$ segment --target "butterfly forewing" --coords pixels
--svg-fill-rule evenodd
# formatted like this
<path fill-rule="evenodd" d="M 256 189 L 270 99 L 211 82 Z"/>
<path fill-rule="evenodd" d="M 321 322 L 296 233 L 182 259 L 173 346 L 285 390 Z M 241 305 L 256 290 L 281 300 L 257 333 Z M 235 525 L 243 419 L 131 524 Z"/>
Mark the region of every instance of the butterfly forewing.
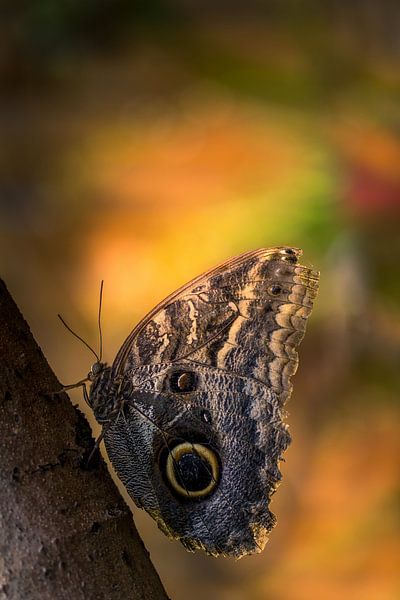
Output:
<path fill-rule="evenodd" d="M 290 377 L 296 371 L 298 359 L 296 350 L 304 335 L 306 321 L 311 311 L 318 286 L 318 273 L 296 263 L 301 252 L 298 248 L 278 248 L 256 250 L 230 260 L 189 283 L 163 301 L 135 328 L 122 347 L 113 365 L 114 373 L 122 374 L 141 365 L 178 362 L 185 359 L 247 377 L 252 377 L 274 388 L 284 402 L 291 391 Z"/>

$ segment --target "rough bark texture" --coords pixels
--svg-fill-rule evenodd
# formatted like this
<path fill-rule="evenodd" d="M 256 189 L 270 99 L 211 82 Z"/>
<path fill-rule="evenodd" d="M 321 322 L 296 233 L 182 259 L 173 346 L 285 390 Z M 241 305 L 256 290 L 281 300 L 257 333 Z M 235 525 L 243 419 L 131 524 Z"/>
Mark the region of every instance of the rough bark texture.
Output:
<path fill-rule="evenodd" d="M 84 463 L 94 444 L 86 419 L 72 406 L 66 394 L 52 397 L 49 392 L 59 389 L 60 385 L 34 340 L 27 325 L 4 285 L 0 280 L 0 562 L 0 599 L 46 600 L 167 599 L 166 595 L 134 526 L 131 513 L 117 491 L 99 454 L 94 459 L 90 469 L 85 468 Z"/>

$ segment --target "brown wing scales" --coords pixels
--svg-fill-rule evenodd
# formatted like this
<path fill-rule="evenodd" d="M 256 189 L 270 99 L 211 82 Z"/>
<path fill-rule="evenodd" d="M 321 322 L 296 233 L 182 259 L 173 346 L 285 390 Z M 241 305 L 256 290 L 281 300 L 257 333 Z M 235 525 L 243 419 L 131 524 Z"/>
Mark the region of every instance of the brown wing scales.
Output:
<path fill-rule="evenodd" d="M 307 319 L 310 314 L 318 288 L 319 273 L 296 263 L 302 251 L 294 248 L 272 248 L 253 251 L 232 259 L 190 282 L 161 303 L 135 328 L 122 347 L 113 366 L 114 371 L 119 374 L 145 364 L 169 363 L 173 361 L 188 360 L 232 372 L 244 377 L 252 377 L 272 387 L 284 402 L 291 391 L 290 379 L 297 369 L 297 348 L 303 338 Z"/>

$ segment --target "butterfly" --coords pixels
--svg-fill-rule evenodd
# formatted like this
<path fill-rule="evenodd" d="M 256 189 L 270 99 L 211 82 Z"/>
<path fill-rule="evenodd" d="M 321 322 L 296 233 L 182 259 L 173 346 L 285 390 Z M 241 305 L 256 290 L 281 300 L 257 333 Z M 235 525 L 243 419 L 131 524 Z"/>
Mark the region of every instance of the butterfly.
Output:
<path fill-rule="evenodd" d="M 136 505 L 146 510 L 169 538 L 178 539 L 190 552 L 200 548 L 210 555 L 239 557 L 263 550 L 276 519 L 269 508 L 270 499 L 280 481 L 279 462 L 290 441 L 287 425 L 283 423 L 284 405 L 292 390 L 291 378 L 298 366 L 297 348 L 302 339 L 318 288 L 319 273 L 298 263 L 302 250 L 290 247 L 276 247 L 251 251 L 229 260 L 191 281 L 163 300 L 136 326 L 123 344 L 111 366 L 97 360 L 88 377 L 91 382 L 90 393 L 85 395 L 98 422 L 102 424 L 105 447 L 115 471 Z"/>

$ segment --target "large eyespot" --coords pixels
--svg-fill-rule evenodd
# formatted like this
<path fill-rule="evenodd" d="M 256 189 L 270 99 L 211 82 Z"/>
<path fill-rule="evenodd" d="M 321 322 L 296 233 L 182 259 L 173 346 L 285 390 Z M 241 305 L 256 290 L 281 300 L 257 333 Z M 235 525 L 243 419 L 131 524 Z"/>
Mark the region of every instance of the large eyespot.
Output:
<path fill-rule="evenodd" d="M 204 498 L 212 492 L 218 483 L 220 472 L 219 462 L 215 453 L 208 447 L 197 443 L 183 442 L 171 449 L 168 455 L 165 468 L 167 481 L 174 492 L 187 499 L 195 498 L 197 499 Z"/>
<path fill-rule="evenodd" d="M 169 384 L 171 391 L 178 393 L 187 393 L 191 392 L 195 390 L 197 386 L 197 378 L 196 374 L 192 371 L 183 371 L 181 370 L 172 372 L 169 376 Z"/>

